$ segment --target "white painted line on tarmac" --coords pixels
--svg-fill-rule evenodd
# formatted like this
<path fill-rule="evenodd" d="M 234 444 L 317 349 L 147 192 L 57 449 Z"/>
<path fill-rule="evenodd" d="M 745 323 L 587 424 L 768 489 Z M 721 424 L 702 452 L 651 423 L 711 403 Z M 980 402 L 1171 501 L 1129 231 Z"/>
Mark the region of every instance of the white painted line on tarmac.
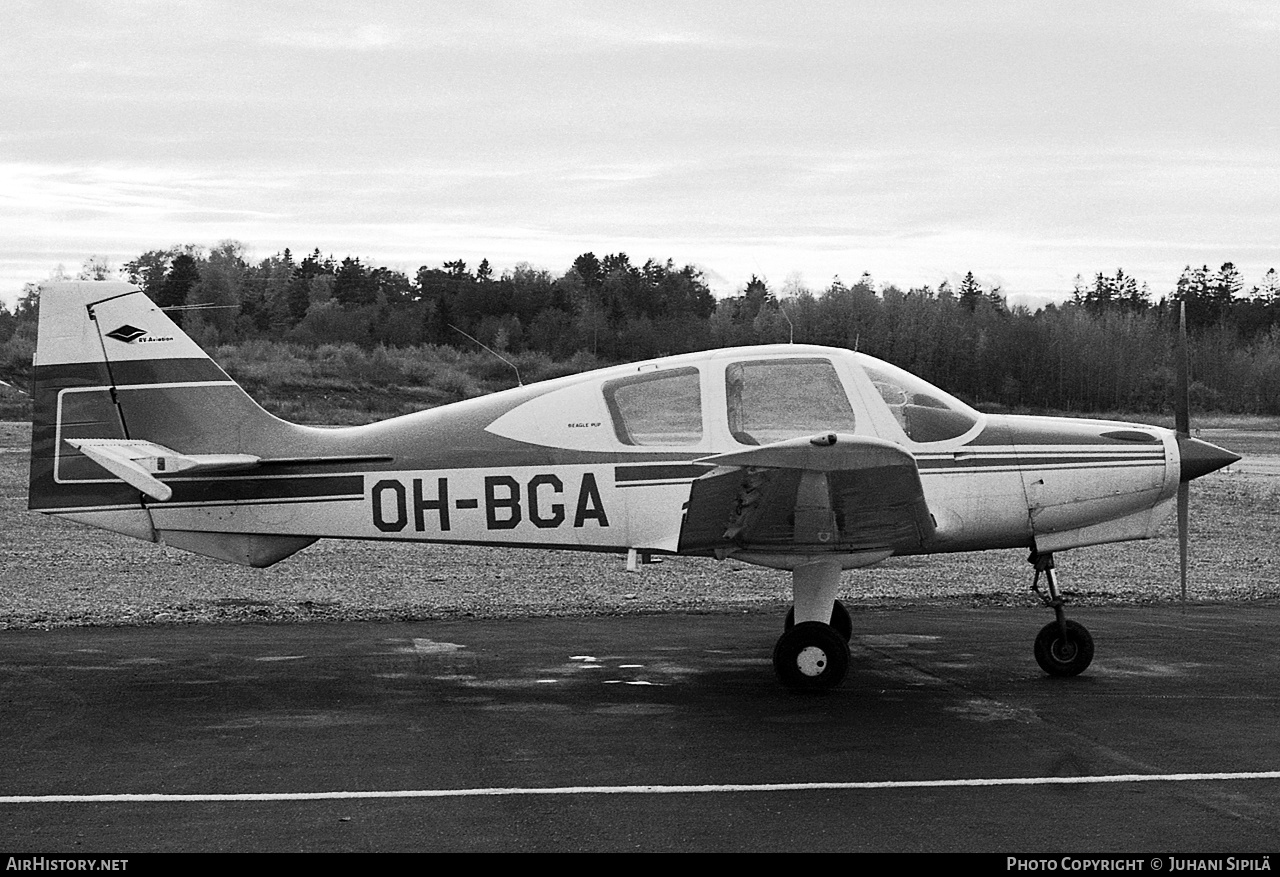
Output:
<path fill-rule="evenodd" d="M 986 778 L 901 781 L 834 782 L 754 784 L 582 786 L 530 788 L 506 788 L 500 787 L 465 789 L 307 792 L 283 793 L 162 794 L 32 795 L 0 795 L 0 804 L 63 803 L 218 802 L 242 801 L 253 802 L 329 800 L 529 796 L 624 794 L 712 794 L 717 793 L 864 790 L 883 790 L 925 788 L 1111 784 L 1153 782 L 1193 782 L 1280 779 L 1280 771 L 1192 773 L 1154 775 L 1150 774 L 1130 774 L 1072 777 Z"/>

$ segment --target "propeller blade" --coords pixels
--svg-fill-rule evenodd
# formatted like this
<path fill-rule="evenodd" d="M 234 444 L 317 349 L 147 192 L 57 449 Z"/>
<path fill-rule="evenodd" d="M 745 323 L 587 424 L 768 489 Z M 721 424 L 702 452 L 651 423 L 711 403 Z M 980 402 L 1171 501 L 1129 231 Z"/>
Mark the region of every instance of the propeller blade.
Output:
<path fill-rule="evenodd" d="M 1186 321 L 1186 302 L 1180 302 L 1179 324 L 1179 335 L 1176 346 L 1175 426 L 1181 453 L 1183 441 L 1190 441 L 1189 354 L 1189 345 Z M 1183 462 L 1180 466 L 1180 479 L 1177 491 L 1177 515 L 1181 604 L 1185 607 L 1187 590 L 1189 527 L 1189 482 L 1188 473 Z"/>
<path fill-rule="evenodd" d="M 1185 606 L 1187 591 L 1188 564 L 1189 520 L 1189 482 L 1184 480 L 1179 483 L 1177 491 L 1177 517 L 1181 594 L 1181 601 Z"/>
<path fill-rule="evenodd" d="M 1176 380 L 1174 405 L 1175 409 L 1175 426 L 1181 452 L 1184 441 L 1190 441 L 1189 346 L 1186 322 L 1186 301 L 1180 302 L 1179 326 L 1179 336 L 1175 346 Z M 1180 468 L 1180 478 L 1177 490 L 1177 515 L 1181 603 L 1185 606 L 1187 590 L 1189 527 L 1189 480 L 1184 463 Z"/>
<path fill-rule="evenodd" d="M 1222 468 L 1239 460 L 1241 456 L 1215 445 L 1180 433 L 1177 438 L 1180 459 L 1179 466 L 1180 474 L 1177 492 L 1177 516 L 1180 566 L 1181 598 L 1184 605 L 1186 600 L 1188 572 L 1189 512 L 1189 485 L 1192 480 Z"/>
<path fill-rule="evenodd" d="M 1176 430 L 1179 436 L 1190 436 L 1189 361 L 1189 347 L 1186 322 L 1186 301 L 1180 303 L 1179 338 L 1176 347 L 1176 384 L 1174 404 Z"/>
<path fill-rule="evenodd" d="M 1190 437 L 1189 346 L 1186 319 L 1186 301 L 1180 303 L 1179 336 L 1175 349 L 1176 366 L 1175 421 L 1180 462 L 1180 476 L 1177 491 L 1177 516 L 1181 595 L 1181 601 L 1185 605 L 1187 592 L 1189 527 L 1189 482 L 1240 460 L 1238 455 L 1212 444 Z"/>

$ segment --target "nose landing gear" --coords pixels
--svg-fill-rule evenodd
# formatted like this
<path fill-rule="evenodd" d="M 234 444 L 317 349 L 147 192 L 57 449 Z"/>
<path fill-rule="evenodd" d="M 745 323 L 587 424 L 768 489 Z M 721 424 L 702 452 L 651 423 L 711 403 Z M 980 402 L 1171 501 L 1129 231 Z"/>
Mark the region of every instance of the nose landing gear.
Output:
<path fill-rule="evenodd" d="M 1092 660 L 1094 652 L 1093 640 L 1088 630 L 1080 623 L 1067 619 L 1063 607 L 1065 602 L 1058 591 L 1052 553 L 1040 554 L 1033 552 L 1029 558 L 1035 569 L 1035 577 L 1031 587 L 1055 613 L 1055 620 L 1042 628 L 1035 639 L 1034 653 L 1037 663 L 1049 676 L 1068 677 L 1078 675 L 1088 667 Z M 1049 593 L 1045 594 L 1039 589 L 1039 581 L 1043 572 Z"/>

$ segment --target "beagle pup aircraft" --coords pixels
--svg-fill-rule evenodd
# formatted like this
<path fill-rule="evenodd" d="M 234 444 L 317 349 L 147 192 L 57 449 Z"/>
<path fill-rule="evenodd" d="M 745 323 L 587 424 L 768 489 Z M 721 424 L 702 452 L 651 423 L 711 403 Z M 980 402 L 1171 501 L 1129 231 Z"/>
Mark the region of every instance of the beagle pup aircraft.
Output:
<path fill-rule="evenodd" d="M 364 426 L 322 429 L 284 422 L 263 410 L 142 292 L 123 282 L 47 284 L 40 299 L 29 499 L 30 509 L 223 560 L 265 568 L 325 537 L 726 557 L 791 572 L 795 604 L 772 656 L 780 681 L 797 690 L 822 690 L 838 684 L 848 671 L 851 622 L 837 595 L 842 571 L 877 564 L 891 556 L 1026 547 L 1056 616 L 1035 639 L 1036 660 L 1049 675 L 1075 676 L 1090 663 L 1094 645 L 1085 627 L 1066 619 L 1053 570 L 1053 553 L 1082 546 L 1152 537 L 1176 502 L 1185 511 L 1186 482 L 1238 460 L 1237 455 L 1190 437 L 1182 415 L 1177 430 L 1111 422 L 983 414 L 896 366 L 845 349 L 792 345 L 722 349 L 613 367 L 510 390 Z"/>

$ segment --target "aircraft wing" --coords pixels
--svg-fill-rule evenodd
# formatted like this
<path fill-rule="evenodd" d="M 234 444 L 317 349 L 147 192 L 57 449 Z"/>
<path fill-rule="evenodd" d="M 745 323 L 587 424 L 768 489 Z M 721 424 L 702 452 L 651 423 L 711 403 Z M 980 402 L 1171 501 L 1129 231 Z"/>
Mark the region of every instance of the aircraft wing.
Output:
<path fill-rule="evenodd" d="M 890 442 L 865 436 L 825 433 L 698 459 L 698 463 L 713 464 L 716 468 L 694 481 L 680 538 L 680 551 L 719 553 L 740 550 L 776 553 L 813 552 L 919 551 L 933 536 L 936 527 L 925 500 L 915 459 L 908 451 Z"/>

